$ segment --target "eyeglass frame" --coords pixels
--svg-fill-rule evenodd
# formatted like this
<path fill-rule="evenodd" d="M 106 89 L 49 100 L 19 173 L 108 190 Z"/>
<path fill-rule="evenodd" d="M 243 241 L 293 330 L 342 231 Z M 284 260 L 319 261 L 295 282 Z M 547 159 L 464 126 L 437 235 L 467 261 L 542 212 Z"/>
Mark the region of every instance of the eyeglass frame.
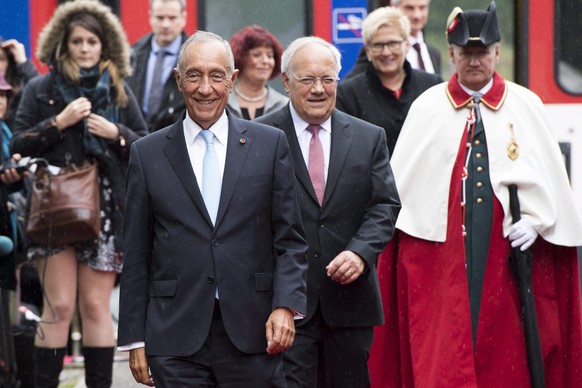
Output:
<path fill-rule="evenodd" d="M 320 81 L 324 87 L 330 87 L 337 83 L 341 79 L 337 76 L 311 77 L 307 76 L 303 77 L 300 77 L 293 73 L 289 73 L 302 85 L 308 87 L 312 87 L 316 85 L 317 81 Z"/>
<path fill-rule="evenodd" d="M 373 43 L 369 43 L 368 45 L 372 51 L 379 53 L 383 51 L 385 46 L 386 47 L 392 52 L 402 47 L 402 44 L 408 39 L 404 38 L 403 39 L 399 41 L 377 42 Z"/>

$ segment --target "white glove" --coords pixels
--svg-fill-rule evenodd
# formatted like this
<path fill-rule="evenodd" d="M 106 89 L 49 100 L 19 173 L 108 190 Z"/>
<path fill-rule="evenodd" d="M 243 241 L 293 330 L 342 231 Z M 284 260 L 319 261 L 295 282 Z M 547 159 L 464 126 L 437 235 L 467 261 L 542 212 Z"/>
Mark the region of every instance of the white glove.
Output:
<path fill-rule="evenodd" d="M 538 234 L 533 225 L 527 218 L 521 218 L 518 222 L 512 225 L 509 230 L 509 239 L 513 248 L 517 247 L 521 247 L 520 250 L 524 251 L 530 247 L 534 242 L 537 238 Z"/>

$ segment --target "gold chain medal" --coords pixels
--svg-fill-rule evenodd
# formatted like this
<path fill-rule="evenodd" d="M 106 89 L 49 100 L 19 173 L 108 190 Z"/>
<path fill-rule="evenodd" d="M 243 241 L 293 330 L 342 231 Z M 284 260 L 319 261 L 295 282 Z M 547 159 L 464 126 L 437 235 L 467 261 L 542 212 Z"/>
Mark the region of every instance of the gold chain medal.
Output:
<path fill-rule="evenodd" d="M 519 155 L 519 146 L 517 142 L 516 142 L 514 130 L 512 122 L 509 122 L 509 128 L 511 133 L 511 137 L 510 141 L 507 146 L 507 154 L 509 158 L 509 159 L 513 161 L 517 159 Z"/>

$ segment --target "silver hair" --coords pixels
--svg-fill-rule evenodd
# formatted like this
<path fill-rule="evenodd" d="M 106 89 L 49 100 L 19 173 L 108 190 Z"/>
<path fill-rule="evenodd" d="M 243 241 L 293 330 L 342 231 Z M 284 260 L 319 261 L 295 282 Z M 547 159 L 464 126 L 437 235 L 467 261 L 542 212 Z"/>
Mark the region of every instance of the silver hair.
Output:
<path fill-rule="evenodd" d="M 281 65 L 281 72 L 288 75 L 288 72 L 292 72 L 293 64 L 293 59 L 297 51 L 307 45 L 312 44 L 317 44 L 330 51 L 334 58 L 336 63 L 336 74 L 339 74 L 341 67 L 341 55 L 338 49 L 330 43 L 318 37 L 310 36 L 299 38 L 293 41 L 282 54 Z"/>
<path fill-rule="evenodd" d="M 235 70 L 234 57 L 231 47 L 228 41 L 216 34 L 211 32 L 204 31 L 198 30 L 185 41 L 182 45 L 179 52 L 176 68 L 180 71 L 182 71 L 181 64 L 182 66 L 182 61 L 185 50 L 191 43 L 196 42 L 217 42 L 222 43 L 229 57 L 229 74 L 231 77 Z"/>
<path fill-rule="evenodd" d="M 176 1 L 180 4 L 182 12 L 186 10 L 187 3 L 186 5 L 186 0 L 149 0 L 149 6 L 151 11 L 153 4 L 155 1 L 166 2 Z"/>

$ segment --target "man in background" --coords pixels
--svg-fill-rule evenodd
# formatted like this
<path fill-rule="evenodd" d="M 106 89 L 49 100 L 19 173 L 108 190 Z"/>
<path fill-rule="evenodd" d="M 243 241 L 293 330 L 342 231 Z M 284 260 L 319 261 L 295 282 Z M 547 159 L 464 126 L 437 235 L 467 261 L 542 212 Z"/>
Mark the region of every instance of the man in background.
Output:
<path fill-rule="evenodd" d="M 152 32 L 147 34 L 132 46 L 133 52 L 132 63 L 134 71 L 128 82 L 136 96 L 148 125 L 150 133 L 174 123 L 185 109 L 182 96 L 178 89 L 173 76 L 173 69 L 176 65 L 179 49 L 183 42 L 187 39 L 187 35 L 183 30 L 186 23 L 186 0 L 149 0 L 149 20 Z"/>
<path fill-rule="evenodd" d="M 408 52 L 406 57 L 413 69 L 423 70 L 429 73 L 441 74 L 441 59 L 440 54 L 437 48 L 424 40 L 423 30 L 428 22 L 430 4 L 431 0 L 392 0 L 392 5 L 398 8 L 409 18 L 411 25 L 411 32 L 408 38 L 411 48 Z"/>

